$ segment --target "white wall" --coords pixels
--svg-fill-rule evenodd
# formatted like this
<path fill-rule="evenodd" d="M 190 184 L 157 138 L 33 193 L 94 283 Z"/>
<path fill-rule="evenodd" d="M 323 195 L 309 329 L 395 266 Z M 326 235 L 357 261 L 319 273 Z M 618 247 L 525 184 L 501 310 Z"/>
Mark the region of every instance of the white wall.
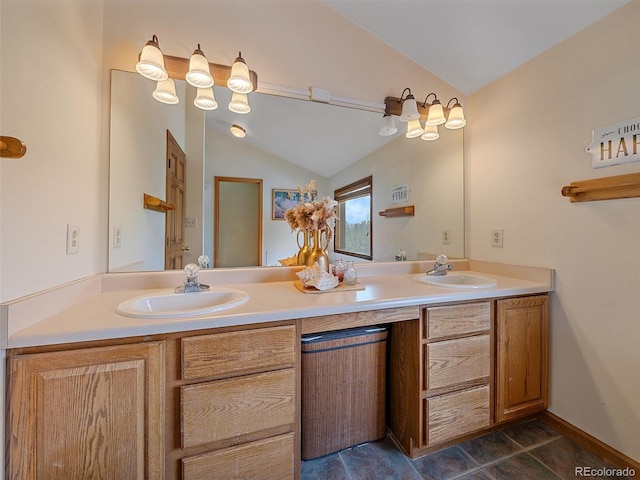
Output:
<path fill-rule="evenodd" d="M 469 97 L 467 136 L 468 170 L 468 255 L 474 259 L 552 267 L 556 269 L 556 290 L 551 301 L 551 411 L 636 460 L 640 460 L 640 348 L 640 198 L 572 204 L 559 194 L 562 187 L 574 181 L 640 171 L 640 163 L 594 170 L 584 148 L 591 143 L 591 129 L 640 115 L 640 65 L 637 48 L 640 2 L 635 1 Z M 504 228 L 504 249 L 489 247 L 491 228 Z"/>
<path fill-rule="evenodd" d="M 102 123 L 101 111 L 102 89 L 102 3 L 70 0 L 64 2 L 1 0 L 0 69 L 1 73 L 0 114 L 2 135 L 16 136 L 27 144 L 27 153 L 22 159 L 0 159 L 0 302 L 93 274 L 100 270 L 100 251 L 106 254 L 107 231 L 101 228 L 106 222 L 106 192 L 100 190 L 101 161 L 101 133 L 109 127 Z M 78 254 L 66 255 L 67 224 L 80 225 L 80 248 Z"/>

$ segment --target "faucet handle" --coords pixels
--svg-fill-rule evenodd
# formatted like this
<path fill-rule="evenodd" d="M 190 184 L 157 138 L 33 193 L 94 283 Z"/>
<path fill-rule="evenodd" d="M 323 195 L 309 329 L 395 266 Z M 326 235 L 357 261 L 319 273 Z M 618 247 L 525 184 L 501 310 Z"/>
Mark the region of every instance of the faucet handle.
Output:
<path fill-rule="evenodd" d="M 436 261 L 436 265 L 443 265 L 447 264 L 448 260 L 448 256 L 443 254 L 441 254 L 437 256 Z"/>
<path fill-rule="evenodd" d="M 187 278 L 191 279 L 192 278 L 196 278 L 200 269 L 198 265 L 193 263 L 189 263 L 184 267 L 184 271 L 187 277 Z"/>

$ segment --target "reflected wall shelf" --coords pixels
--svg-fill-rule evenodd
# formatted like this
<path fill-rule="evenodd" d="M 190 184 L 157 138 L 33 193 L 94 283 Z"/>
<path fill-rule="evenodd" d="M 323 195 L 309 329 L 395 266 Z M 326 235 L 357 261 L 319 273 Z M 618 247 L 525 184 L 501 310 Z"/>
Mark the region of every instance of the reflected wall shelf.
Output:
<path fill-rule="evenodd" d="M 413 205 L 409 206 L 401 207 L 385 209 L 384 211 L 380 211 L 378 215 L 385 217 L 392 217 L 411 216 L 415 216 L 415 207 Z"/>
<path fill-rule="evenodd" d="M 571 202 L 580 202 L 627 198 L 640 197 L 640 173 L 629 174 L 588 180 L 572 182 L 569 186 L 564 186 L 561 192 L 563 196 L 570 197 Z"/>
<path fill-rule="evenodd" d="M 156 197 L 149 195 L 145 193 L 144 196 L 144 208 L 165 213 L 170 210 L 173 210 L 177 207 L 173 204 L 170 204 Z"/>

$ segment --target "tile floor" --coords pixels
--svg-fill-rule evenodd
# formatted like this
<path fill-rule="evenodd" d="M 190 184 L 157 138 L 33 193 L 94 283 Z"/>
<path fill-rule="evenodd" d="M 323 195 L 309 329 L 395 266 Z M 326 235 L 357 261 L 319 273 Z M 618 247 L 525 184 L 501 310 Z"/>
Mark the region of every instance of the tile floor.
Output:
<path fill-rule="evenodd" d="M 316 459 L 302 462 L 302 480 L 481 480 L 520 480 L 588 478 L 592 479 L 613 478 L 619 479 L 624 477 L 581 477 L 575 475 L 575 467 L 589 467 L 593 470 L 611 466 L 599 458 L 573 443 L 540 421 L 533 420 L 500 430 L 416 459 L 411 459 L 403 454 L 389 435 L 381 441 L 368 443 L 353 447 Z"/>

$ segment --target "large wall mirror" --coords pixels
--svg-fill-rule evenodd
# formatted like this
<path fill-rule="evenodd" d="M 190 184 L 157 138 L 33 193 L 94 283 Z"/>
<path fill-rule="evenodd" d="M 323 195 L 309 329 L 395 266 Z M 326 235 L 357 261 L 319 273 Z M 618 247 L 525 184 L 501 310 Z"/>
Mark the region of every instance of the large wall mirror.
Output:
<path fill-rule="evenodd" d="M 186 179 L 184 186 L 184 264 L 194 262 L 203 254 L 209 257 L 213 267 L 215 228 L 215 177 L 260 179 L 262 183 L 261 257 L 255 262 L 262 266 L 278 266 L 279 261 L 297 253 L 296 237 L 287 223 L 273 212 L 273 192 L 294 189 L 315 179 L 319 197 L 332 196 L 334 190 L 369 175 L 373 176 L 373 261 L 393 261 L 399 249 L 405 251 L 409 261 L 444 252 L 451 257 L 464 257 L 463 142 L 463 131 L 440 128 L 439 140 L 429 142 L 404 137 L 405 125 L 397 122 L 399 132 L 390 138 L 377 135 L 383 120 L 381 113 L 257 92 L 248 95 L 252 111 L 247 115 L 234 114 L 227 109 L 230 96 L 228 89 L 215 87 L 218 110 L 206 112 L 193 107 L 194 89 L 183 82 L 175 81 L 180 104 L 164 105 L 151 98 L 155 83 L 134 73 L 113 70 L 111 88 L 109 240 L 109 271 L 152 271 L 165 269 L 166 213 L 143 207 L 143 194 L 165 200 L 167 188 L 167 131 L 175 139 L 186 155 Z M 388 218 L 378 215 L 379 211 L 403 205 L 415 205 L 415 216 Z M 407 186 L 410 195 L 405 203 L 396 203 L 391 193 L 396 186 Z M 233 123 L 246 129 L 246 138 L 236 138 L 229 131 Z M 238 229 L 238 235 L 257 235 L 248 230 Z M 225 197 L 225 201 L 243 204 L 240 200 Z M 242 215 L 235 215 L 240 223 Z"/>

